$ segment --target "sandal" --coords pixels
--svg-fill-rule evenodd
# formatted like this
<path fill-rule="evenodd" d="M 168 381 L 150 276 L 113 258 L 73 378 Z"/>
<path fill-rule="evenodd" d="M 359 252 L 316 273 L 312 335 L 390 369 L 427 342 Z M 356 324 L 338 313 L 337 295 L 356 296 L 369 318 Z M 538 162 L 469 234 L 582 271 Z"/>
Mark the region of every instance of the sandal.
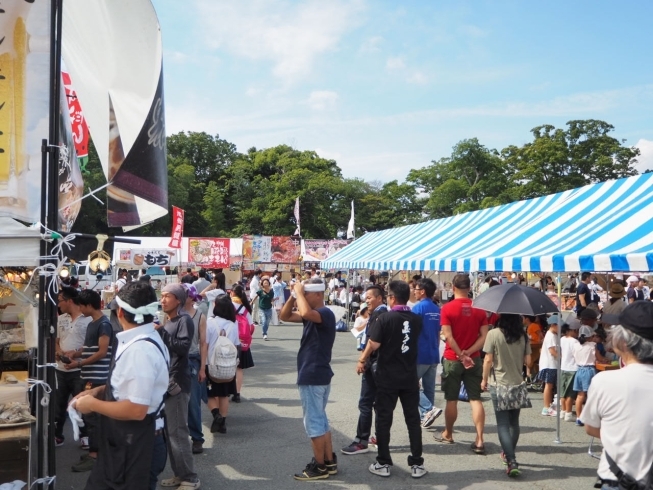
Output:
<path fill-rule="evenodd" d="M 473 442 L 471 445 L 471 450 L 475 453 L 481 455 L 485 455 L 486 453 L 486 451 L 484 445 L 480 446 L 476 446 L 475 442 L 474 444 Z"/>
<path fill-rule="evenodd" d="M 455 443 L 453 439 L 446 438 L 443 436 L 443 432 L 438 434 L 434 434 L 433 436 L 435 441 L 446 444 L 453 444 Z"/>

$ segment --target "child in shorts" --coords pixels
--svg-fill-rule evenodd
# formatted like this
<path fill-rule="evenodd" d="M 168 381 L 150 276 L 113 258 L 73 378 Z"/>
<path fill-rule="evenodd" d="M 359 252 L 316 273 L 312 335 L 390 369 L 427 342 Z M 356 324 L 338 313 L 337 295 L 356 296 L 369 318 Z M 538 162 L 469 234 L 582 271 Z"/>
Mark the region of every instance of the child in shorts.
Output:
<path fill-rule="evenodd" d="M 592 328 L 586 325 L 582 325 L 579 331 L 578 345 L 574 352 L 574 358 L 578 367 L 574 381 L 573 390 L 577 392 L 576 405 L 576 412 L 577 416 L 576 423 L 577 426 L 584 426 L 581 419 L 581 415 L 582 411 L 592 379 L 597 373 L 595 365 L 597 360 L 606 361 L 598 350 L 596 344 L 596 335 Z"/>
<path fill-rule="evenodd" d="M 576 374 L 578 368 L 574 356 L 575 349 L 580 345 L 577 339 L 578 328 L 574 329 L 570 324 L 566 323 L 561 326 L 561 337 L 560 341 L 561 347 L 561 368 L 562 372 L 561 389 L 561 420 L 572 422 L 575 420 L 572 411 L 574 397 L 574 381 Z"/>

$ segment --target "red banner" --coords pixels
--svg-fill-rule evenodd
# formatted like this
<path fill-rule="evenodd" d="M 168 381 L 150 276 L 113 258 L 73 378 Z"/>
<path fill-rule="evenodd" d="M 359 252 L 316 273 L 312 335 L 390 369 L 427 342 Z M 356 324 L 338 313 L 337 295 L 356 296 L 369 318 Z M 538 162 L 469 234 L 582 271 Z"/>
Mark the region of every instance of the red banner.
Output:
<path fill-rule="evenodd" d="M 229 268 L 230 264 L 230 238 L 189 238 L 189 245 L 188 262 L 194 263 L 198 266 L 205 268 Z"/>
<path fill-rule="evenodd" d="M 173 205 L 173 221 L 171 239 L 169 247 L 178 249 L 182 248 L 182 242 L 184 223 L 184 210 L 177 207 Z"/>
<path fill-rule="evenodd" d="M 74 144 L 80 166 L 84 171 L 88 158 L 88 153 L 89 135 L 87 123 L 83 115 L 81 106 L 78 99 L 75 91 L 72 87 L 70 76 L 67 72 L 62 72 L 63 83 L 68 104 Z"/>

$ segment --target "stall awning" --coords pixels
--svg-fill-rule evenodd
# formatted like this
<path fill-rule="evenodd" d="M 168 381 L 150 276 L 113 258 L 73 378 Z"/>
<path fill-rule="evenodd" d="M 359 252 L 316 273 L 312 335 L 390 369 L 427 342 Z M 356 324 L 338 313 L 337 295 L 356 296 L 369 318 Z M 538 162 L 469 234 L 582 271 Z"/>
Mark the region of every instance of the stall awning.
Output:
<path fill-rule="evenodd" d="M 40 247 L 41 236 L 38 229 L 28 228 L 12 218 L 0 217 L 0 266 L 5 267 L 15 267 L 19 266 L 26 267 L 35 267 L 39 265 Z"/>
<path fill-rule="evenodd" d="M 322 263 L 322 268 L 358 268 L 384 270 L 503 271 L 557 272 L 586 270 L 597 271 L 649 271 L 653 265 L 653 173 L 595 184 L 556 194 L 394 229 L 368 233 Z"/>

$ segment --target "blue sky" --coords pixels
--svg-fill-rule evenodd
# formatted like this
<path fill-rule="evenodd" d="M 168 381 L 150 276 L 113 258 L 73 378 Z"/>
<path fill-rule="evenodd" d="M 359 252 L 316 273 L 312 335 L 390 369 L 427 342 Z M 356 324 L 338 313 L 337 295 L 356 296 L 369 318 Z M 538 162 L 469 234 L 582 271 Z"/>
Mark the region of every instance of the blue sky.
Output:
<path fill-rule="evenodd" d="M 639 169 L 653 168 L 653 66 L 651 62 L 653 3 L 649 0 L 624 2 L 604 1 L 497 1 L 265 0 L 153 0 L 163 32 L 167 132 L 205 131 L 235 143 L 240 151 L 286 144 L 336 160 L 346 177 L 360 177 L 368 181 L 403 180 L 411 168 L 421 168 L 449 154 L 459 140 L 476 136 L 487 147 L 500 149 L 510 144 L 521 145 L 531 140 L 530 129 L 543 123 L 561 127 L 571 119 L 602 119 L 615 126 L 614 136 L 642 149 Z"/>

